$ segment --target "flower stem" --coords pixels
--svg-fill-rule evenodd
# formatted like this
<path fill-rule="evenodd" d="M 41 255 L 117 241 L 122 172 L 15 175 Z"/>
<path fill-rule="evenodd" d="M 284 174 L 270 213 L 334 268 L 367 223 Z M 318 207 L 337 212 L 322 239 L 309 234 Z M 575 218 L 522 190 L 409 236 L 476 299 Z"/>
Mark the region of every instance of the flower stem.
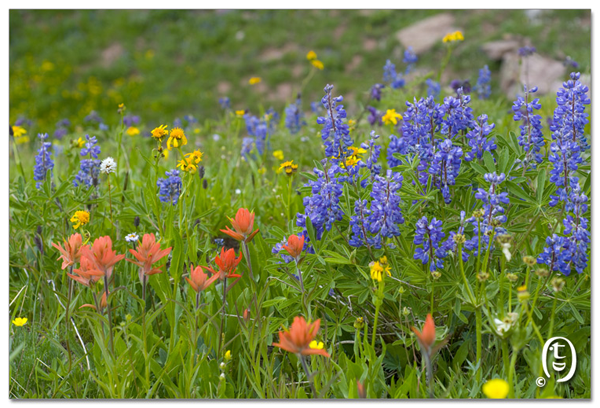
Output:
<path fill-rule="evenodd" d="M 72 294 L 73 288 L 73 280 L 69 278 L 69 282 L 68 291 L 65 320 L 66 326 L 66 343 L 68 352 L 69 360 L 69 371 L 71 371 L 72 363 L 72 353 L 70 348 L 69 335 L 70 330 L 69 317 L 69 313 Z M 70 267 L 70 273 L 73 274 L 73 264 Z"/>
<path fill-rule="evenodd" d="M 106 274 L 104 277 L 105 290 L 107 306 L 108 323 L 109 327 L 109 332 L 110 348 L 113 355 L 114 356 L 113 334 L 112 331 L 112 324 L 111 307 L 109 301 L 109 293 L 108 288 L 109 284 L 108 281 L 108 277 Z"/>
<path fill-rule="evenodd" d="M 313 394 L 313 398 L 317 398 L 318 397 L 314 384 L 311 373 L 310 372 L 304 356 L 300 354 L 299 357 L 308 380 Z"/>
<path fill-rule="evenodd" d="M 227 279 L 226 277 L 223 281 L 223 286 L 222 309 L 222 315 L 219 333 L 218 346 L 219 344 L 218 350 L 218 354 L 219 356 L 221 351 L 224 344 L 224 333 L 226 314 L 226 306 L 227 284 Z"/>

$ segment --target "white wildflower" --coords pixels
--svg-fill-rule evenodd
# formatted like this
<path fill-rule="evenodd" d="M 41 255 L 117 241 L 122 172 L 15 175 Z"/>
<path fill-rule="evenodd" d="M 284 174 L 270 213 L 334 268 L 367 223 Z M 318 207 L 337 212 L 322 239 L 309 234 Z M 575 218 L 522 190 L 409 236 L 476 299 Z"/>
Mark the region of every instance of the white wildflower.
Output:
<path fill-rule="evenodd" d="M 107 158 L 103 160 L 100 166 L 100 172 L 104 174 L 114 173 L 116 171 L 117 165 L 113 158 L 111 157 L 107 157 Z"/>

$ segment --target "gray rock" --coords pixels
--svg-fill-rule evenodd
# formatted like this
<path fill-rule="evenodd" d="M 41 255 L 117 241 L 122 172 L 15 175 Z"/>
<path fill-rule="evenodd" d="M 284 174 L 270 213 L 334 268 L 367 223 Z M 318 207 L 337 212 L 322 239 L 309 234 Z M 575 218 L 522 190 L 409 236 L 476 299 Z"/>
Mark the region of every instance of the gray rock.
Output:
<path fill-rule="evenodd" d="M 442 13 L 422 20 L 401 30 L 396 33 L 396 37 L 401 44 L 406 48 L 412 45 L 414 53 L 421 54 L 429 50 L 437 43 L 441 43 L 442 39 L 446 34 L 459 30 L 455 25 L 455 20 L 454 16 L 448 13 Z"/>
<path fill-rule="evenodd" d="M 520 46 L 519 42 L 516 40 L 502 40 L 490 42 L 483 44 L 482 49 L 490 59 L 495 60 L 501 60 L 505 54 L 517 52 Z"/>
<path fill-rule="evenodd" d="M 562 83 L 567 77 L 566 69 L 562 62 L 537 54 L 525 58 L 520 65 L 519 56 L 515 53 L 510 53 L 504 55 L 500 76 L 501 88 L 506 93 L 507 97 L 512 98 L 518 93 L 522 93 L 522 87 L 524 83 L 529 87 L 537 86 L 538 90 L 537 94 L 541 95 L 555 92 Z"/>

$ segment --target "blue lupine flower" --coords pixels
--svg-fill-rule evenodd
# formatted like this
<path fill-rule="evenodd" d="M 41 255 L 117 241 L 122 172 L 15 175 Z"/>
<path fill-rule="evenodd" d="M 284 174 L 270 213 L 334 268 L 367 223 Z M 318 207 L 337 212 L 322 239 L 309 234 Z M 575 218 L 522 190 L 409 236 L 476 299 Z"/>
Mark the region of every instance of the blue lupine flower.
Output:
<path fill-rule="evenodd" d="M 327 117 L 317 117 L 317 124 L 323 125 L 321 132 L 322 139 L 326 149 L 325 150 L 327 157 L 341 159 L 345 154 L 347 147 L 352 146 L 353 142 L 349 135 L 349 128 L 347 124 L 344 124 L 342 120 L 346 118 L 346 112 L 339 103 L 343 100 L 343 96 L 333 98 L 331 94 L 334 85 L 327 85 L 325 88 L 325 94 L 322 99 L 322 104 L 325 109 Z M 337 165 L 337 160 L 333 159 L 332 162 Z"/>
<path fill-rule="evenodd" d="M 418 59 L 417 55 L 413 52 L 413 48 L 410 46 L 404 51 L 403 62 L 408 65 L 407 66 L 405 72 L 405 74 L 409 74 L 412 70 Z"/>
<path fill-rule="evenodd" d="M 385 86 L 385 85 L 377 83 L 378 84 L 374 84 L 371 88 L 370 94 L 370 98 L 379 101 L 381 100 L 382 93 L 381 95 L 382 90 Z"/>
<path fill-rule="evenodd" d="M 247 112 L 244 116 L 247 131 L 250 137 L 247 141 L 245 137 L 242 144 L 242 153 L 247 159 L 247 153 L 252 150 L 252 144 L 256 147 L 258 154 L 262 155 L 269 145 L 268 137 L 272 132 L 279 117 L 268 113 L 261 119 L 248 113 Z"/>
<path fill-rule="evenodd" d="M 125 115 L 123 118 L 123 124 L 128 127 L 139 124 L 140 120 L 140 117 L 136 115 Z"/>
<path fill-rule="evenodd" d="M 253 148 L 254 144 L 254 139 L 251 137 L 246 137 L 242 139 L 242 143 L 241 154 L 245 160 L 248 160 L 250 154 Z"/>
<path fill-rule="evenodd" d="M 468 140 L 468 144 L 471 148 L 471 150 L 465 154 L 465 161 L 471 161 L 476 158 L 481 159 L 485 151 L 490 151 L 494 150 L 498 147 L 495 142 L 495 138 L 487 139 L 488 136 L 495 126 L 495 123 L 487 124 L 488 116 L 484 114 L 478 117 L 476 122 L 474 122 L 474 128 L 466 134 Z"/>
<path fill-rule="evenodd" d="M 432 80 L 432 79 L 428 78 L 426 81 L 427 89 L 427 96 L 432 96 L 435 100 L 438 97 L 441 91 L 441 87 L 439 83 Z"/>
<path fill-rule="evenodd" d="M 306 185 L 312 188 L 312 195 L 304 198 L 303 202 L 305 209 L 305 214 L 297 213 L 297 225 L 306 231 L 306 218 L 309 218 L 316 231 L 316 239 L 319 241 L 325 229 L 330 230 L 334 222 L 342 219 L 343 213 L 339 203 L 343 191 L 343 187 L 337 175 L 343 172 L 337 164 L 332 164 L 326 172 L 314 167 L 314 171 L 318 178 L 314 181 L 309 181 Z M 328 164 L 325 159 L 324 165 Z M 309 237 L 306 233 L 304 237 Z"/>
<path fill-rule="evenodd" d="M 504 173 L 498 175 L 494 172 L 485 174 L 484 179 L 491 185 L 487 191 L 480 187 L 475 194 L 475 198 L 483 202 L 484 216 L 479 222 L 473 217 L 468 220 L 474 227 L 474 237 L 465 243 L 466 250 L 473 250 L 476 257 L 479 253 L 479 238 L 478 234 L 481 233 L 481 242 L 485 243 L 485 247 L 480 249 L 486 251 L 489 245 L 492 245 L 492 239 L 491 234 L 494 230 L 494 236 L 500 234 L 504 234 L 506 230 L 500 225 L 506 222 L 505 210 L 501 204 L 509 204 L 508 192 L 499 192 L 499 186 L 506 178 Z"/>
<path fill-rule="evenodd" d="M 181 119 L 179 118 L 175 118 L 173 122 L 173 128 L 183 128 L 183 123 Z"/>
<path fill-rule="evenodd" d="M 430 224 L 426 216 L 424 216 L 416 222 L 416 229 L 413 243 L 418 246 L 421 245 L 423 246 L 415 248 L 414 259 L 422 260 L 422 264 L 430 263 L 429 267 L 431 272 L 435 271 L 438 268 L 443 268 L 443 263 L 442 259 L 447 255 L 440 243 L 442 238 L 446 235 L 442 231 L 442 221 L 437 220 L 434 216 Z"/>
<path fill-rule="evenodd" d="M 550 181 L 555 184 L 558 188 L 555 193 L 550 196 L 551 200 L 549 204 L 553 207 L 561 201 L 567 203 L 569 202 L 569 188 L 579 188 L 578 179 L 572 175 L 577 171 L 579 165 L 584 162 L 580 155 L 580 147 L 577 143 L 570 140 L 560 141 L 553 142 L 550 147 L 550 153 L 548 159 L 554 165 L 550 171 Z M 576 180 L 574 184 L 572 180 Z"/>
<path fill-rule="evenodd" d="M 302 112 L 300 95 L 294 103 L 293 103 L 288 106 L 285 110 L 285 125 L 290 131 L 290 133 L 295 134 L 300 130 L 302 126 L 306 125 L 304 118 L 304 113 Z"/>
<path fill-rule="evenodd" d="M 106 131 L 110 130 L 109 129 L 109 126 L 104 123 L 100 123 L 99 126 L 99 130 Z"/>
<path fill-rule="evenodd" d="M 324 109 L 320 101 L 315 101 L 310 103 L 311 110 L 314 114 L 315 113 L 321 114 Z"/>
<path fill-rule="evenodd" d="M 518 55 L 522 57 L 526 57 L 532 55 L 536 52 L 536 48 L 531 46 L 525 46 L 518 49 Z"/>
<path fill-rule="evenodd" d="M 403 155 L 408 153 L 408 147 L 403 137 L 397 137 L 394 135 L 389 135 L 390 142 L 387 149 L 387 155 L 388 167 L 392 168 L 398 166 L 402 164 L 402 160 L 393 156 L 396 153 L 403 154 Z"/>
<path fill-rule="evenodd" d="M 381 150 L 381 146 L 375 144 L 375 140 L 379 138 L 379 135 L 375 134 L 375 131 L 371 131 L 370 135 L 371 137 L 368 143 L 362 143 L 360 148 L 367 150 L 368 156 L 365 161 L 360 160 L 359 165 L 360 167 L 364 167 L 368 169 L 370 174 L 369 178 L 372 182 L 376 176 L 380 174 L 381 169 L 381 165 L 378 165 L 377 163 Z M 365 188 L 367 183 L 368 179 L 366 179 L 361 182 L 361 187 Z"/>
<path fill-rule="evenodd" d="M 579 144 L 583 153 L 590 148 L 584 133 L 585 125 L 589 123 L 588 115 L 585 111 L 585 106 L 591 103 L 587 93 L 589 89 L 579 81 L 580 73 L 573 72 L 569 75 L 571 79 L 563 83 L 563 87 L 557 91 L 557 96 L 556 100 L 558 105 L 554 113 L 552 129 L 552 137 L 554 141 L 564 140 L 569 139 Z"/>
<path fill-rule="evenodd" d="M 170 172 L 165 172 L 166 178 L 159 178 L 157 182 L 157 186 L 159 187 L 159 198 L 161 202 L 166 203 L 171 203 L 172 205 L 176 205 L 178 201 L 182 186 L 182 182 L 179 174 L 180 174 L 179 170 L 173 170 Z"/>
<path fill-rule="evenodd" d="M 389 59 L 384 66 L 383 82 L 387 83 L 394 89 L 402 88 L 405 84 L 405 80 L 403 78 L 401 73 L 397 73 L 394 65 Z"/>
<path fill-rule="evenodd" d="M 579 63 L 574 60 L 569 56 L 568 55 L 564 61 L 563 60 L 563 65 L 569 69 L 578 69 L 579 67 Z"/>
<path fill-rule="evenodd" d="M 475 89 L 478 95 L 479 99 L 488 99 L 491 93 L 491 72 L 486 64 L 482 69 L 479 70 L 479 76 L 476 84 Z"/>
<path fill-rule="evenodd" d="M 368 106 L 367 109 L 369 111 L 369 115 L 367 118 L 368 123 L 372 126 L 376 124 L 381 126 L 383 124 L 382 119 L 384 113 L 371 106 Z"/>
<path fill-rule="evenodd" d="M 447 205 L 451 202 L 449 187 L 455 185 L 455 179 L 459 174 L 461 162 L 461 158 L 463 153 L 461 147 L 453 145 L 451 139 L 445 139 L 443 142 L 439 143 L 438 148 L 434 155 L 428 170 L 429 174 L 434 175 L 434 183 L 441 191 Z"/>
<path fill-rule="evenodd" d="M 536 87 L 529 89 L 525 86 L 524 88 L 525 98 L 518 96 L 512 107 L 514 113 L 513 117 L 514 121 L 523 121 L 523 124 L 519 126 L 521 130 L 520 135 L 518 138 L 519 144 L 524 149 L 527 154 L 523 164 L 526 168 L 531 164 L 534 169 L 536 165 L 532 160 L 538 163 L 542 162 L 542 155 L 539 153 L 541 148 L 545 144 L 542 132 L 541 116 L 533 112 L 541 108 L 538 97 L 529 102 L 530 95 L 536 92 L 538 88 Z"/>
<path fill-rule="evenodd" d="M 76 176 L 74 181 L 74 185 L 77 186 L 84 184 L 88 187 L 97 185 L 101 162 L 98 158 L 101 152 L 101 148 L 97 144 L 97 139 L 95 136 L 91 137 L 86 134 L 86 142 L 84 146 L 81 150 L 80 155 L 88 158 L 80 160 L 80 170 Z"/>
<path fill-rule="evenodd" d="M 38 150 L 38 155 L 35 156 L 34 175 L 34 180 L 37 181 L 36 188 L 40 189 L 41 186 L 46 179 L 49 170 L 52 178 L 52 175 L 54 164 L 49 148 L 53 144 L 45 141 L 48 137 L 48 134 L 38 134 L 38 137 L 41 141 L 41 146 Z"/>
<path fill-rule="evenodd" d="M 67 129 L 63 127 L 59 127 L 61 128 L 57 128 L 53 134 L 53 137 L 58 140 L 61 140 L 64 136 L 68 134 L 68 129 Z"/>
<path fill-rule="evenodd" d="M 219 99 L 219 103 L 222 109 L 227 110 L 231 110 L 231 106 L 230 99 L 229 97 L 222 97 L 220 98 Z"/>
<path fill-rule="evenodd" d="M 92 122 L 103 123 L 103 119 L 101 118 L 97 112 L 92 110 L 85 118 L 84 116 L 84 121 L 88 122 Z"/>
<path fill-rule="evenodd" d="M 570 263 L 572 256 L 572 247 L 570 244 L 569 240 L 564 237 L 553 234 L 553 237 L 546 237 L 546 247 L 544 247 L 543 251 L 538 257 L 537 261 L 538 263 L 547 265 L 551 271 L 559 271 L 568 276 L 571 270 Z"/>
<path fill-rule="evenodd" d="M 465 221 L 466 212 L 461 210 L 460 217 L 459 227 L 457 231 L 450 231 L 448 239 L 441 244 L 441 250 L 444 254 L 444 258 L 449 251 L 457 256 L 458 247 L 458 243 L 454 240 L 455 235 L 459 234 L 464 235 Z M 464 263 L 469 259 L 469 253 L 466 251 L 462 251 L 462 257 Z M 442 258 L 442 256 L 439 257 Z"/>
<path fill-rule="evenodd" d="M 372 234 L 378 234 L 389 238 L 400 235 L 400 231 L 398 225 L 404 223 L 404 219 L 399 205 L 401 200 L 399 193 L 402 184 L 403 178 L 400 173 L 387 170 L 385 177 L 376 175 L 371 192 L 371 214 L 367 219 L 367 223 L 369 230 Z"/>
<path fill-rule="evenodd" d="M 461 132 L 465 133 L 469 129 L 473 128 L 474 122 L 474 116 L 472 112 L 472 108 L 468 106 L 471 100 L 470 96 L 464 94 L 463 90 L 460 87 L 457 91 L 457 97 L 450 96 L 445 98 L 441 108 L 446 116 L 442 121 L 442 126 L 441 133 L 451 138 L 452 138 Z"/>
<path fill-rule="evenodd" d="M 451 81 L 450 86 L 457 94 L 458 96 L 458 89 L 462 89 L 463 93 L 466 94 L 470 94 L 471 90 L 471 86 L 469 80 L 464 80 L 464 81 L 457 79 Z"/>
<path fill-rule="evenodd" d="M 378 233 L 372 237 L 369 233 L 369 229 L 367 225 L 367 220 L 371 213 L 370 209 L 368 207 L 368 201 L 366 200 L 357 199 L 355 202 L 355 208 L 354 215 L 351 217 L 350 222 L 352 233 L 349 240 L 349 244 L 354 247 L 360 247 L 364 245 L 368 245 L 377 249 L 381 248 L 381 237 Z"/>

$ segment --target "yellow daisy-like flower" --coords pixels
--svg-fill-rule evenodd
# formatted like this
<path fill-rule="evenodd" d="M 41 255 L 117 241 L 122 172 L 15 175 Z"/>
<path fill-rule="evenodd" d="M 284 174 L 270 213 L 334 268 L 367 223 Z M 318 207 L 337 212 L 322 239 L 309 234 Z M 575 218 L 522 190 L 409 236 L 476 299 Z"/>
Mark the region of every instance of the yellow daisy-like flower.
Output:
<path fill-rule="evenodd" d="M 312 50 L 307 53 L 306 57 L 309 61 L 316 60 L 317 58 L 317 54 Z"/>
<path fill-rule="evenodd" d="M 151 133 L 152 137 L 160 142 L 168 133 L 167 129 L 167 125 L 160 125 L 160 126 L 152 130 Z"/>
<path fill-rule="evenodd" d="M 398 119 L 402 119 L 402 116 L 395 111 L 395 109 L 387 109 L 386 114 L 382 116 L 382 120 L 384 124 L 391 124 L 395 125 L 398 123 Z"/>
<path fill-rule="evenodd" d="M 293 164 L 293 160 L 291 161 L 287 161 L 281 164 L 279 170 L 279 171 L 284 170 L 285 170 L 286 175 L 291 176 L 297 171 L 299 165 Z"/>
<path fill-rule="evenodd" d="M 76 211 L 72 218 L 69 220 L 74 224 L 72 228 L 77 229 L 81 226 L 88 224 L 90 219 L 90 215 L 89 212 L 85 211 Z"/>
<path fill-rule="evenodd" d="M 79 137 L 77 141 L 72 141 L 72 147 L 77 148 L 81 148 L 85 145 L 85 141 L 83 138 Z"/>
<path fill-rule="evenodd" d="M 118 106 L 118 113 L 121 113 L 125 111 L 126 109 L 125 105 L 123 104 L 125 103 L 120 103 Z"/>
<path fill-rule="evenodd" d="M 282 160 L 284 159 L 284 155 L 282 150 L 277 150 L 273 152 L 273 156 L 278 160 Z"/>
<path fill-rule="evenodd" d="M 196 173 L 197 167 L 193 162 L 194 161 L 190 158 L 185 158 L 187 159 L 180 160 L 177 165 L 178 168 L 185 172 L 188 172 L 192 174 Z"/>
<path fill-rule="evenodd" d="M 354 156 L 361 155 L 367 152 L 365 149 L 358 147 L 351 146 L 346 149 L 351 153 L 351 156 Z"/>
<path fill-rule="evenodd" d="M 456 31 L 452 33 L 448 33 L 447 35 L 443 37 L 443 42 L 445 43 L 449 42 L 462 41 L 464 40 L 464 37 L 461 31 Z"/>
<path fill-rule="evenodd" d="M 370 270 L 371 278 L 376 281 L 381 282 L 383 278 L 383 274 L 384 268 L 380 265 L 379 261 L 375 261 L 370 264 Z"/>
<path fill-rule="evenodd" d="M 126 131 L 127 134 L 132 137 L 140 134 L 140 130 L 137 127 L 131 126 Z"/>
<path fill-rule="evenodd" d="M 183 130 L 180 128 L 175 128 L 170 131 L 169 138 L 167 141 L 167 147 L 170 151 L 173 147 L 177 148 L 181 146 L 183 146 L 187 144 L 187 139 L 185 135 Z"/>
<path fill-rule="evenodd" d="M 245 110 L 236 110 L 235 113 L 237 117 L 243 117 L 245 114 Z"/>
<path fill-rule="evenodd" d="M 312 349 L 323 349 L 324 347 L 324 343 L 322 342 L 318 342 L 315 340 L 314 340 L 309 343 L 309 347 Z"/>
<path fill-rule="evenodd" d="M 13 320 L 12 319 L 12 323 L 16 326 L 21 327 L 25 325 L 29 319 L 25 318 L 18 317 Z"/>
<path fill-rule="evenodd" d="M 324 68 L 324 64 L 319 60 L 312 60 L 311 63 L 313 66 L 320 70 L 323 70 Z"/>
<path fill-rule="evenodd" d="M 259 77 L 251 77 L 249 80 L 249 84 L 252 85 L 253 85 L 257 84 L 261 82 L 261 78 Z"/>
<path fill-rule="evenodd" d="M 502 399 L 506 398 L 509 392 L 509 384 L 505 380 L 497 378 L 492 380 L 487 381 L 482 387 L 482 391 L 488 398 L 493 399 Z"/>
<path fill-rule="evenodd" d="M 197 164 L 202 161 L 202 158 L 204 153 L 199 150 L 196 150 L 195 152 L 189 153 L 185 155 L 186 159 L 187 159 L 194 162 L 193 163 Z"/>
<path fill-rule="evenodd" d="M 231 351 L 229 350 L 227 350 L 224 357 L 225 360 L 228 361 L 232 359 L 231 355 Z"/>
<path fill-rule="evenodd" d="M 15 138 L 19 138 L 27 133 L 27 130 L 24 128 L 20 126 L 12 126 L 13 135 Z"/>
<path fill-rule="evenodd" d="M 346 157 L 344 161 L 340 161 L 339 164 L 339 166 L 343 168 L 350 167 L 351 167 L 359 163 L 360 162 L 360 158 L 357 156 L 353 156 Z"/>

